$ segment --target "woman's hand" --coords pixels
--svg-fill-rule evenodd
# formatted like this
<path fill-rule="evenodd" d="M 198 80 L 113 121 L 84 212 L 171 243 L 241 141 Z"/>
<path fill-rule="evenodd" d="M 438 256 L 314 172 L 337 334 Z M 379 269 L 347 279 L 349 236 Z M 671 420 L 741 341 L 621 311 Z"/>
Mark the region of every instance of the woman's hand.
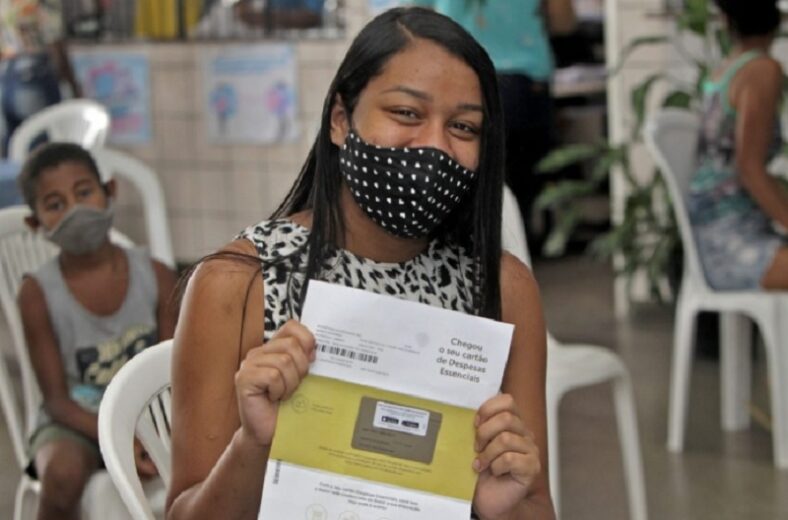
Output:
<path fill-rule="evenodd" d="M 159 473 L 158 472 L 150 457 L 139 440 L 135 438 L 134 441 L 134 456 L 136 469 L 138 474 L 142 480 L 146 480 L 155 476 Z"/>
<path fill-rule="evenodd" d="M 290 320 L 276 333 L 270 341 L 249 351 L 235 376 L 235 383 L 242 433 L 247 439 L 261 446 L 270 446 L 274 433 L 279 402 L 290 397 L 297 389 L 301 381 L 308 373 L 309 364 L 315 359 L 315 339 L 308 329 L 295 320 Z"/>
<path fill-rule="evenodd" d="M 528 495 L 532 484 L 541 470 L 539 451 L 532 434 L 524 425 L 513 397 L 508 394 L 500 394 L 485 402 L 479 409 L 476 419 L 476 443 L 475 448 L 478 454 L 474 462 L 474 468 L 479 474 L 473 503 L 474 509 L 481 519 L 487 520 L 505 518 Z"/>

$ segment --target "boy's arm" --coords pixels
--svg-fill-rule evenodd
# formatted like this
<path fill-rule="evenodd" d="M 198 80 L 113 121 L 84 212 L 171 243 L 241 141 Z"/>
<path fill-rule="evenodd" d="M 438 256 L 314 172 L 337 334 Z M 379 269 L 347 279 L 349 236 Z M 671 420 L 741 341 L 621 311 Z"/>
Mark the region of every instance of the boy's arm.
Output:
<path fill-rule="evenodd" d="M 85 410 L 70 398 L 65 371 L 43 292 L 36 280 L 27 276 L 23 281 L 19 291 L 18 302 L 31 363 L 43 396 L 44 408 L 53 420 L 76 431 L 94 440 L 98 440 L 97 423 L 97 415 Z"/>
<path fill-rule="evenodd" d="M 174 333 L 177 316 L 177 310 L 174 303 L 175 302 L 174 291 L 177 281 L 177 277 L 174 271 L 158 261 L 151 259 L 157 282 L 158 290 L 157 317 L 157 321 L 159 341 L 172 338 Z"/>

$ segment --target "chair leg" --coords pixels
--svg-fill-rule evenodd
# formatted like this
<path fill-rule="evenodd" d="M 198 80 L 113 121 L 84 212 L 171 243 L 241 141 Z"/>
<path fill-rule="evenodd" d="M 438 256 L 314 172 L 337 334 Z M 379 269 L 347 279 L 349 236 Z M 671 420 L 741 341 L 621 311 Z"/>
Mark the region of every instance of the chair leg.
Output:
<path fill-rule="evenodd" d="M 684 306 L 679 302 L 676 313 L 676 321 L 674 329 L 674 340 L 670 394 L 668 425 L 668 449 L 673 452 L 681 452 L 683 447 L 689 396 L 689 391 L 695 328 L 695 310 Z"/>
<path fill-rule="evenodd" d="M 32 481 L 24 474 L 18 484 L 15 497 L 14 514 L 14 520 L 34 520 L 38 512 L 38 501 L 39 497 L 38 484 Z"/>
<path fill-rule="evenodd" d="M 549 482 L 552 500 L 557 519 L 560 519 L 560 479 L 559 436 L 558 432 L 559 424 L 559 412 L 560 396 L 557 396 L 548 390 L 546 398 L 547 432 L 548 432 L 548 464 Z"/>
<path fill-rule="evenodd" d="M 751 352 L 752 340 L 750 320 L 741 314 L 730 312 L 721 312 L 720 317 L 720 364 L 721 426 L 724 431 L 737 431 L 747 429 L 750 424 L 749 408 L 751 392 Z"/>
<path fill-rule="evenodd" d="M 775 466 L 780 469 L 784 470 L 788 469 L 788 348 L 788 324 L 783 320 L 777 319 L 771 333 L 764 333 L 764 339 L 766 344 L 772 418 L 773 455 Z M 780 317 L 784 317 L 788 311 L 788 300 L 779 307 Z"/>
<path fill-rule="evenodd" d="M 636 520 L 647 520 L 647 507 L 644 474 L 639 438 L 632 385 L 627 373 L 623 373 L 613 381 L 613 395 L 617 420 L 619 439 L 621 447 L 625 481 L 626 481 L 631 519 Z"/>

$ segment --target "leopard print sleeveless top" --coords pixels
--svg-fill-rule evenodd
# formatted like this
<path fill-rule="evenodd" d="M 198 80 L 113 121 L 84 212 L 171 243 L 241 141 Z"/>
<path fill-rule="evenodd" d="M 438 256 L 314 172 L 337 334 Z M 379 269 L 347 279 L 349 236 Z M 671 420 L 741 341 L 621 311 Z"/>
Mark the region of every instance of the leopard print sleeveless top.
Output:
<path fill-rule="evenodd" d="M 333 283 L 467 313 L 473 313 L 472 305 L 474 262 L 461 246 L 443 243 L 434 239 L 424 252 L 405 262 L 393 263 L 376 262 L 341 249 L 336 250 L 325 259 L 321 280 Z M 300 317 L 300 292 L 304 282 L 304 271 L 307 261 L 307 240 L 310 230 L 288 220 L 279 219 L 261 222 L 244 230 L 239 236 L 253 243 L 261 262 L 265 296 L 264 341 L 268 340 L 287 320 Z"/>

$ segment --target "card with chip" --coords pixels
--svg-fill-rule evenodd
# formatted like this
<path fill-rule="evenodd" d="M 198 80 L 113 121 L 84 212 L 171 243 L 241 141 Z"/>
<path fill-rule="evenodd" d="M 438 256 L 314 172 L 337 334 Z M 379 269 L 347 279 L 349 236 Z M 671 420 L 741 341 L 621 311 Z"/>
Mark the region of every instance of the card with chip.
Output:
<path fill-rule="evenodd" d="M 422 463 L 430 464 L 434 456 L 436 444 L 443 416 L 439 412 L 423 410 L 366 397 L 362 397 L 352 439 L 352 448 L 364 450 Z"/>

